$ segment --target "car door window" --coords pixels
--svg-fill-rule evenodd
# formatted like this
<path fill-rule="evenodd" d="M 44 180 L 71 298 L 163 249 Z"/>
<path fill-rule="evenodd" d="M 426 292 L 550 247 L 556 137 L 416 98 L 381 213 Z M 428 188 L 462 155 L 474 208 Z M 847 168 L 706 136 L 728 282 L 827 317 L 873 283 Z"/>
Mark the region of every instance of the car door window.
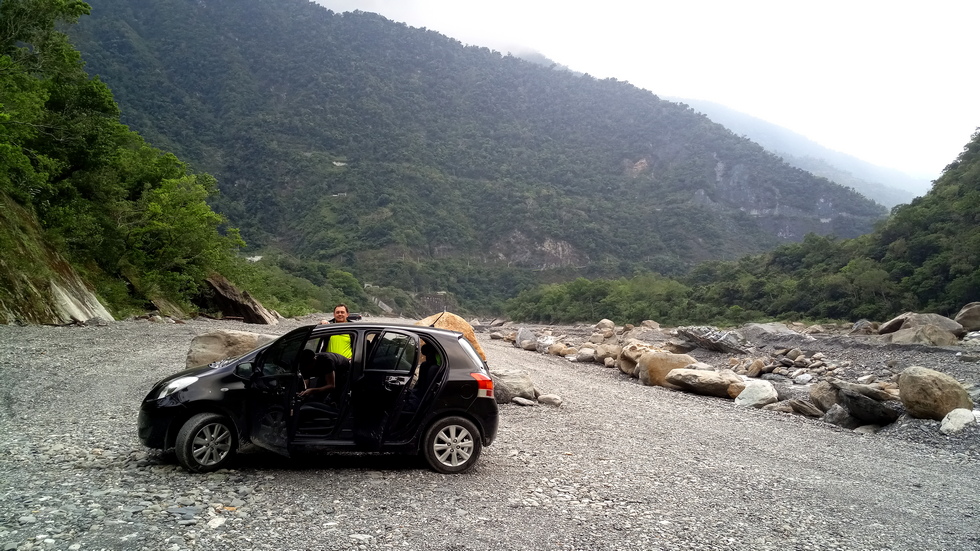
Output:
<path fill-rule="evenodd" d="M 412 372 L 418 360 L 418 350 L 417 339 L 407 334 L 385 332 L 377 338 L 377 342 L 373 344 L 371 356 L 364 369 L 374 371 L 398 371 L 408 373 Z"/>
<path fill-rule="evenodd" d="M 267 376 L 281 375 L 292 372 L 300 351 L 307 345 L 306 333 L 283 337 L 267 349 L 258 359 L 257 365 L 262 375 Z"/>

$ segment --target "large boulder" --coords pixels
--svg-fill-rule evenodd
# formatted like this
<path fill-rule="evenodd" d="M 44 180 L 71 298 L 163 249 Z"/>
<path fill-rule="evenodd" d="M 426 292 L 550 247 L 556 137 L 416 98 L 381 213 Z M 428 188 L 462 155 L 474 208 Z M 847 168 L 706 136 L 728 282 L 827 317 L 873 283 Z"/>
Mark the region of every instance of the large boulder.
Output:
<path fill-rule="evenodd" d="M 890 320 L 879 327 L 879 334 L 883 334 L 893 333 L 902 330 L 926 326 L 936 326 L 954 334 L 958 338 L 962 337 L 966 332 L 961 324 L 951 319 L 938 314 L 928 313 L 923 314 L 911 312 L 906 312 Z"/>
<path fill-rule="evenodd" d="M 664 378 L 666 382 L 684 390 L 697 394 L 727 398 L 729 397 L 729 387 L 734 384 L 742 383 L 742 379 L 731 370 L 727 369 L 719 371 L 707 371 L 689 368 L 682 368 L 669 371 Z"/>
<path fill-rule="evenodd" d="M 854 323 L 850 329 L 849 334 L 854 335 L 871 335 L 877 331 L 877 325 L 874 323 L 866 319 L 861 319 Z"/>
<path fill-rule="evenodd" d="M 621 350 L 618 361 L 619 369 L 624 373 L 634 377 L 638 377 L 637 366 L 639 359 L 646 353 L 663 350 L 651 344 L 638 341 L 629 341 Z"/>
<path fill-rule="evenodd" d="M 742 407 L 760 408 L 778 402 L 778 395 L 776 390 L 770 382 L 762 380 L 753 380 L 746 383 L 745 389 L 740 392 L 735 399 L 735 405 Z"/>
<path fill-rule="evenodd" d="M 547 353 L 550 347 L 559 342 L 559 340 L 556 336 L 550 335 L 542 335 L 536 339 L 536 343 L 535 350 L 540 353 Z"/>
<path fill-rule="evenodd" d="M 838 395 L 839 404 L 846 409 L 854 417 L 866 424 L 882 425 L 886 425 L 891 423 L 898 419 L 900 412 L 887 406 L 880 402 L 860 393 L 849 390 L 841 389 Z"/>
<path fill-rule="evenodd" d="M 219 360 L 240 356 L 278 338 L 279 336 L 241 331 L 227 330 L 220 330 L 196 336 L 192 341 L 186 359 L 186 367 L 190 368 L 206 365 Z"/>
<path fill-rule="evenodd" d="M 668 373 L 675 369 L 682 369 L 698 361 L 687 354 L 676 354 L 660 351 L 651 351 L 642 355 L 637 362 L 636 372 L 638 377 L 643 384 L 649 386 L 660 386 L 668 388 L 678 388 L 666 380 Z"/>
<path fill-rule="evenodd" d="M 816 418 L 822 417 L 824 413 L 820 408 L 807 401 L 796 399 L 787 400 L 787 403 L 795 413 L 806 416 Z"/>
<path fill-rule="evenodd" d="M 534 331 L 527 327 L 522 326 L 517 330 L 515 338 L 513 342 L 516 347 L 528 350 L 535 350 L 538 337 Z M 529 348 L 526 343 L 530 342 L 534 344 L 534 348 Z"/>
<path fill-rule="evenodd" d="M 941 423 L 940 432 L 948 435 L 957 434 L 977 424 L 977 420 L 972 410 L 959 408 L 951 411 L 944 417 Z"/>
<path fill-rule="evenodd" d="M 765 340 L 770 337 L 777 337 L 794 336 L 798 334 L 795 331 L 785 324 L 777 322 L 769 323 L 752 323 L 739 328 L 739 333 L 746 338 L 755 341 Z"/>
<path fill-rule="evenodd" d="M 882 336 L 883 341 L 895 344 L 918 344 L 930 346 L 950 346 L 955 344 L 959 341 L 956 335 L 942 327 L 935 325 L 923 325 L 904 328 L 899 330 Z"/>
<path fill-rule="evenodd" d="M 611 358 L 615 359 L 619 358 L 623 348 L 621 345 L 615 344 L 598 344 L 595 349 L 595 362 L 603 363 L 606 358 Z"/>
<path fill-rule="evenodd" d="M 486 362 L 486 356 L 476 338 L 473 327 L 463 318 L 450 312 L 441 312 L 443 313 L 434 314 L 416 322 L 415 325 L 420 326 L 428 326 L 455 331 L 461 333 L 471 344 L 482 359 Z"/>
<path fill-rule="evenodd" d="M 901 329 L 908 318 L 915 313 L 912 312 L 906 312 L 880 325 L 877 332 L 881 335 L 892 333 Z"/>
<path fill-rule="evenodd" d="M 855 429 L 862 425 L 861 421 L 851 415 L 849 411 L 839 404 L 834 404 L 822 418 L 825 422 L 851 430 Z"/>
<path fill-rule="evenodd" d="M 733 331 L 724 331 L 708 326 L 689 326 L 676 328 L 677 335 L 687 341 L 696 343 L 700 348 L 726 353 L 745 354 L 749 345 L 740 333 Z"/>
<path fill-rule="evenodd" d="M 536 400 L 538 394 L 529 375 L 526 371 L 507 369 L 500 369 L 491 372 L 491 377 L 494 382 L 494 395 L 496 402 L 502 404 L 511 402 L 516 397 L 524 398 L 530 400 Z"/>
<path fill-rule="evenodd" d="M 596 349 L 588 347 L 583 347 L 578 349 L 573 357 L 575 361 L 584 363 L 589 362 L 596 362 Z"/>
<path fill-rule="evenodd" d="M 950 318 L 934 313 L 916 313 L 908 318 L 901 329 L 906 329 L 914 327 L 927 326 L 936 326 L 952 333 L 958 338 L 962 338 L 967 332 L 961 324 Z"/>
<path fill-rule="evenodd" d="M 964 306 L 956 315 L 953 320 L 958 323 L 967 331 L 975 331 L 980 330 L 980 302 L 973 302 Z"/>
<path fill-rule="evenodd" d="M 878 387 L 866 384 L 860 384 L 847 382 L 836 378 L 832 378 L 827 382 L 835 388 L 841 390 L 846 390 L 861 394 L 877 401 L 883 402 L 897 399 L 897 397 Z"/>
<path fill-rule="evenodd" d="M 596 329 L 599 333 L 605 330 L 615 330 L 615 323 L 608 319 L 601 319 L 596 325 Z"/>
<path fill-rule="evenodd" d="M 550 345 L 546 351 L 547 354 L 555 356 L 562 356 L 565 354 L 568 347 L 564 343 L 560 342 L 555 342 Z"/>
<path fill-rule="evenodd" d="M 973 403 L 964 387 L 955 379 L 948 375 L 931 369 L 917 366 L 912 366 L 904 370 L 900 375 L 898 381 L 901 401 L 908 413 L 914 417 L 932 419 L 940 421 L 951 411 L 958 408 L 973 409 Z"/>
<path fill-rule="evenodd" d="M 834 386 L 828 381 L 821 381 L 811 387 L 809 391 L 809 398 L 818 408 L 825 412 L 830 410 L 830 408 L 838 403 L 838 388 Z"/>
<path fill-rule="evenodd" d="M 205 280 L 212 291 L 212 299 L 216 307 L 227 317 L 241 317 L 245 323 L 257 324 L 276 325 L 279 321 L 275 314 L 265 308 L 246 291 L 240 290 L 224 277 L 219 274 L 214 274 Z"/>

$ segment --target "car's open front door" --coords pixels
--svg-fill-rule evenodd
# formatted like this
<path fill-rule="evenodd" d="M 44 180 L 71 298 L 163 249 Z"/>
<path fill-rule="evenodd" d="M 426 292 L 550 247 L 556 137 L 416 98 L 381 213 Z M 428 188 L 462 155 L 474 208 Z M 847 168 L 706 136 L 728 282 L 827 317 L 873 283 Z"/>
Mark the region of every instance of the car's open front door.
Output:
<path fill-rule="evenodd" d="M 248 412 L 250 439 L 254 444 L 289 457 L 289 447 L 295 427 L 293 421 L 293 402 L 300 379 L 297 374 L 297 362 L 300 352 L 305 345 L 314 326 L 309 326 L 294 330 L 280 338 L 259 355 L 253 363 L 247 408 Z"/>
<path fill-rule="evenodd" d="M 415 335 L 405 331 L 385 330 L 372 342 L 361 377 L 352 385 L 351 397 L 353 409 L 355 443 L 365 450 L 376 450 L 380 448 L 391 420 L 395 419 L 404 403 L 405 393 L 412 379 L 419 357 L 419 338 Z"/>

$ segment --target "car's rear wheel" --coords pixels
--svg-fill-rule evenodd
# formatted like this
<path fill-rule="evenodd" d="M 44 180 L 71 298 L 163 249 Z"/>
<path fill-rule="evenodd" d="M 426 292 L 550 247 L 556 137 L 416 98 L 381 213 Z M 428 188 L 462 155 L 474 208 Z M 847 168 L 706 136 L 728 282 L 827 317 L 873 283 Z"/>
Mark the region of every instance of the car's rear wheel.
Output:
<path fill-rule="evenodd" d="M 423 454 L 429 466 L 435 471 L 446 474 L 459 473 L 469 469 L 478 459 L 482 450 L 482 442 L 479 431 L 473 423 L 465 418 L 453 416 L 441 419 L 429 427 L 425 434 L 423 445 Z"/>
<path fill-rule="evenodd" d="M 187 420 L 178 432 L 175 449 L 178 461 L 185 468 L 193 472 L 210 472 L 226 466 L 237 451 L 237 438 L 234 426 L 227 418 L 219 414 L 211 413 L 200 413 Z"/>

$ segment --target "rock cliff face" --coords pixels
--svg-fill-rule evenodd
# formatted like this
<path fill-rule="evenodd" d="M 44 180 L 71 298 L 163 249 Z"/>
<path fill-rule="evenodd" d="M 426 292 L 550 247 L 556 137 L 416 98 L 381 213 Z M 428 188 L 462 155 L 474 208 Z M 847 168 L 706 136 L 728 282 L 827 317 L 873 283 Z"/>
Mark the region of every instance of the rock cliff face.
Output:
<path fill-rule="evenodd" d="M 491 250 L 492 259 L 496 261 L 505 261 L 517 266 L 541 269 L 581 266 L 589 262 L 588 256 L 578 250 L 571 244 L 565 241 L 542 236 L 530 236 L 518 231 L 514 231 L 504 239 L 497 243 Z"/>
<path fill-rule="evenodd" d="M 108 321 L 113 319 L 89 286 L 71 266 L 68 262 L 44 242 L 40 228 L 36 220 L 16 203 L 5 196 L 0 196 L 0 240 L 4 253 L 0 260 L 0 323 L 59 324 L 88 321 L 97 318 Z"/>
<path fill-rule="evenodd" d="M 3 290 L 0 294 L 0 323 L 63 324 L 88 321 L 96 318 L 108 321 L 114 320 L 112 316 L 101 303 L 90 287 L 68 263 L 50 251 L 44 257 L 36 259 L 35 270 L 23 271 L 0 261 L 0 279 L 3 283 Z"/>
<path fill-rule="evenodd" d="M 803 197 L 784 197 L 778 186 L 751 180 L 744 166 L 737 164 L 729 167 L 719 160 L 715 169 L 714 201 L 719 207 L 737 209 L 757 219 L 760 227 L 786 241 L 800 241 L 807 233 L 836 234 L 842 237 L 855 237 L 870 230 L 877 217 L 855 215 L 842 205 L 837 205 L 832 197 L 815 191 Z M 695 197 L 695 201 L 704 201 L 704 197 Z"/>

